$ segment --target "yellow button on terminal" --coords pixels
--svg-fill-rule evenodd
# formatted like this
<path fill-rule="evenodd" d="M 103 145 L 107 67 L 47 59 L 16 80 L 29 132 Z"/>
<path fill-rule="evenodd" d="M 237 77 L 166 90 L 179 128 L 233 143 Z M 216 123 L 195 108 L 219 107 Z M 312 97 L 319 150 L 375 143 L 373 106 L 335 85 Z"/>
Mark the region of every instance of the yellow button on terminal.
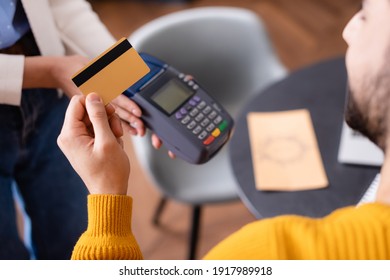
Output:
<path fill-rule="evenodd" d="M 221 133 L 222 132 L 218 129 L 220 128 L 216 128 L 212 133 L 211 135 L 215 137 L 218 137 Z"/>

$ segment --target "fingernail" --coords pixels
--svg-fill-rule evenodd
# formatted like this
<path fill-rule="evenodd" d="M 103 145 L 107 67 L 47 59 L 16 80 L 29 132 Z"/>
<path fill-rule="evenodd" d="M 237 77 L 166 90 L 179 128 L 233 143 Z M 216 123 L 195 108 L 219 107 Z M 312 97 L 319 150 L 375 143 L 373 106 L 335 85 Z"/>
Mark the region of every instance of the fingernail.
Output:
<path fill-rule="evenodd" d="M 91 93 L 87 96 L 90 102 L 92 102 L 101 103 L 102 101 L 100 97 L 95 93 Z"/>
<path fill-rule="evenodd" d="M 141 115 L 140 111 L 136 109 L 133 109 L 132 112 L 135 116 L 140 117 Z"/>

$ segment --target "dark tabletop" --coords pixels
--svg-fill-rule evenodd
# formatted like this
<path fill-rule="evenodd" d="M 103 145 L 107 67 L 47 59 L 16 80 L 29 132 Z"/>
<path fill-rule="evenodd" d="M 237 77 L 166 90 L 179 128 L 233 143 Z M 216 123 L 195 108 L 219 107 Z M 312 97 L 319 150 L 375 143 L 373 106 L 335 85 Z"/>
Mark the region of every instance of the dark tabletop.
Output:
<path fill-rule="evenodd" d="M 380 169 L 375 167 L 342 164 L 338 162 L 337 158 L 343 118 L 347 78 L 344 57 L 340 57 L 319 63 L 301 70 L 291 73 L 288 77 L 255 96 L 241 111 L 236 122 L 235 131 L 230 141 L 230 158 L 234 174 L 240 186 L 239 194 L 244 203 L 257 218 L 268 217 L 284 214 L 295 214 L 314 217 L 320 217 L 328 214 L 335 209 L 349 205 L 355 205 L 360 199 Z M 330 185 L 324 189 L 305 191 L 288 192 L 260 191 L 256 189 L 255 185 L 247 123 L 246 118 L 248 112 L 267 112 L 289 110 L 294 109 L 309 109 L 323 161 Z"/>

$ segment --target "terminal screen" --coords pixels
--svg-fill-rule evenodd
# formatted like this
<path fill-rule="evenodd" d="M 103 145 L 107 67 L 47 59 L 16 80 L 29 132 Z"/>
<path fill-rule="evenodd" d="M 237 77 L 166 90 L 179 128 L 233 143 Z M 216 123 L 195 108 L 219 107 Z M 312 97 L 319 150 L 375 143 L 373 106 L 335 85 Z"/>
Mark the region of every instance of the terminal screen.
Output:
<path fill-rule="evenodd" d="M 170 115 L 192 95 L 194 92 L 184 85 L 179 82 L 175 80 L 171 80 L 166 83 L 163 87 L 151 96 L 152 100 Z"/>

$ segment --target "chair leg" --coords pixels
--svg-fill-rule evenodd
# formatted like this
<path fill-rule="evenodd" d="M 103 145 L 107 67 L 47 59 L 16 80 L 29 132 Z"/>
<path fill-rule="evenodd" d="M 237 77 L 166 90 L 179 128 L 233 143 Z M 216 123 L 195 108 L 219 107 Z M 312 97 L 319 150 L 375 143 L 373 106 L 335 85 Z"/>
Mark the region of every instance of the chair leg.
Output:
<path fill-rule="evenodd" d="M 201 206 L 196 204 L 193 208 L 192 219 L 192 223 L 190 235 L 189 254 L 188 259 L 190 260 L 194 260 L 196 256 L 196 252 L 199 234 L 200 222 L 201 210 Z"/>
<path fill-rule="evenodd" d="M 167 198 L 166 197 L 162 197 L 157 207 L 152 220 L 154 225 L 158 225 L 159 223 L 159 219 L 161 215 L 161 213 L 165 207 L 167 200 Z"/>

